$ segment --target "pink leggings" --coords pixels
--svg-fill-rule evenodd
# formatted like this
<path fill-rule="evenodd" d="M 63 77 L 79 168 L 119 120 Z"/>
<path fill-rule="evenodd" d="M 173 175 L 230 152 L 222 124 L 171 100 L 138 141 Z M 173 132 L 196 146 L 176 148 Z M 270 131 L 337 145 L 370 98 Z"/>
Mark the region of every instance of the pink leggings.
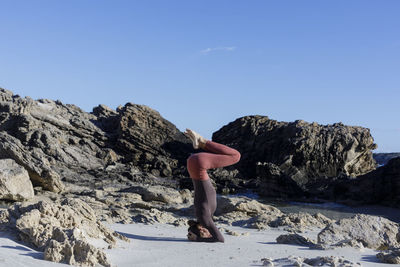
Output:
<path fill-rule="evenodd" d="M 197 180 L 205 180 L 209 179 L 207 172 L 208 169 L 210 169 L 228 166 L 237 163 L 240 159 L 240 153 L 236 150 L 227 146 L 211 141 L 207 141 L 203 149 L 212 153 L 204 152 L 197 153 L 191 155 L 187 160 L 187 168 L 191 178 Z"/>

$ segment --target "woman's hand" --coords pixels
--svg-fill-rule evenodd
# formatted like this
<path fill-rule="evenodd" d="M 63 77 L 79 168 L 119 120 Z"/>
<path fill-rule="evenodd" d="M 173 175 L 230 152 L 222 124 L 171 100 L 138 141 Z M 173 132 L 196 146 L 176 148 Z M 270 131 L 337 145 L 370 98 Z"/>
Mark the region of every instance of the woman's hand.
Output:
<path fill-rule="evenodd" d="M 197 239 L 197 235 L 190 231 L 189 231 L 187 235 L 187 238 L 191 241 L 196 241 Z"/>
<path fill-rule="evenodd" d="M 200 237 L 205 238 L 210 238 L 213 236 L 209 233 L 208 229 L 202 226 L 199 226 L 200 236 Z"/>

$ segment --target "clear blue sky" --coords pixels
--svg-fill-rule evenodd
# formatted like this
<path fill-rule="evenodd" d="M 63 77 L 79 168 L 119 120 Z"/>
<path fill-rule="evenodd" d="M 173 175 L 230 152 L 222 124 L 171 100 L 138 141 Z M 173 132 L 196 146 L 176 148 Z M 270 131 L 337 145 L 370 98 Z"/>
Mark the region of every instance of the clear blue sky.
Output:
<path fill-rule="evenodd" d="M 380 152 L 400 152 L 400 114 L 399 110 L 400 88 L 400 0 L 387 0 L 277 1 L 185 1 L 155 1 L 86 0 L 44 1 L 0 0 L 0 86 L 22 96 L 29 96 L 35 99 L 44 98 L 75 104 L 87 112 L 99 104 L 105 104 L 112 108 L 130 102 L 147 105 L 157 110 L 180 129 L 191 128 L 208 137 L 222 126 L 244 115 L 265 115 L 280 121 L 293 121 L 298 119 L 325 124 L 338 122 L 370 128 Z"/>

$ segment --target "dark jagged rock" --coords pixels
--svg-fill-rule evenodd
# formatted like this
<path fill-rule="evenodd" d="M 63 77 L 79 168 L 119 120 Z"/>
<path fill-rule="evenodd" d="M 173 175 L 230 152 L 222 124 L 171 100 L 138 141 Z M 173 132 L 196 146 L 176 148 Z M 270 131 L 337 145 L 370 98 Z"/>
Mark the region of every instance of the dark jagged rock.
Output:
<path fill-rule="evenodd" d="M 186 158 L 193 150 L 188 140 L 173 124 L 161 117 L 159 113 L 145 106 L 129 103 L 115 111 L 103 105 L 94 108 L 92 113 L 85 112 L 76 106 L 45 99 L 35 101 L 28 97 L 22 98 L 5 89 L 0 89 L 0 159 L 11 158 L 27 170 L 34 186 L 40 186 L 47 190 L 58 192 L 62 191 L 64 187 L 62 181 L 77 184 L 96 184 L 100 177 L 111 181 L 125 178 L 132 180 L 144 178 L 137 175 L 138 171 L 150 172 L 156 177 L 186 176 Z"/>
<path fill-rule="evenodd" d="M 371 204 L 375 203 L 379 203 L 395 207 L 400 207 L 400 157 L 392 159 L 385 165 L 376 169 L 376 170 L 350 181 L 340 182 L 333 186 L 333 189 L 336 193 L 336 200 L 347 201 L 351 201 L 361 203 L 367 203 Z"/>
<path fill-rule="evenodd" d="M 291 244 L 303 246 L 307 246 L 311 247 L 315 245 L 316 243 L 316 242 L 308 238 L 302 236 L 298 234 L 294 233 L 295 234 L 287 234 L 281 235 L 276 238 L 276 242 L 279 244 Z"/>
<path fill-rule="evenodd" d="M 186 158 L 194 151 L 189 140 L 170 122 L 165 119 L 156 111 L 146 106 L 129 103 L 114 110 L 102 105 L 95 107 L 92 113 L 85 112 L 76 106 L 45 99 L 35 101 L 28 97 L 23 98 L 4 89 L 0 89 L 0 159 L 12 159 L 27 170 L 33 185 L 55 192 L 63 191 L 64 183 L 89 187 L 93 189 L 114 184 L 128 185 L 133 182 L 155 185 L 168 185 L 172 187 L 191 188 L 192 183 L 186 170 Z M 237 165 L 208 171 L 211 177 L 215 179 L 218 192 L 227 193 L 235 193 L 241 189 L 256 188 L 260 195 L 276 197 L 315 197 L 338 200 L 347 199 L 365 199 L 368 194 L 363 193 L 369 191 L 377 202 L 399 204 L 399 183 L 397 163 L 389 164 L 369 174 L 365 174 L 376 167 L 370 150 L 376 147 L 368 129 L 337 124 L 325 126 L 298 121 L 290 123 L 274 121 L 262 116 L 247 116 L 236 120 L 214 133 L 213 139 L 238 149 L 242 153 L 241 161 Z M 361 175 L 358 179 L 352 178 Z"/>
<path fill-rule="evenodd" d="M 400 153 L 375 153 L 374 152 L 373 157 L 377 163 L 377 164 L 382 165 L 388 164 L 386 163 L 393 158 L 395 158 L 400 157 Z"/>
<path fill-rule="evenodd" d="M 136 165 L 142 166 L 143 170 L 157 175 L 166 176 L 171 176 L 178 173 L 177 169 L 180 169 L 181 175 L 184 171 L 184 167 L 186 164 L 186 159 L 192 150 L 190 141 L 172 123 L 166 120 L 156 111 L 146 106 L 129 103 L 123 107 L 118 109 L 119 115 L 118 122 L 116 149 L 125 155 L 125 161 L 133 162 Z"/>
<path fill-rule="evenodd" d="M 230 170 L 238 170 L 238 176 L 247 179 L 256 179 L 259 185 L 257 187 L 258 193 L 267 196 L 293 197 L 300 196 L 316 196 L 325 190 L 327 184 L 339 177 L 355 177 L 369 172 L 375 169 L 376 164 L 372 157 L 371 150 L 376 148 L 369 130 L 365 128 L 346 126 L 340 123 L 329 125 L 320 125 L 316 123 L 308 123 L 300 120 L 289 123 L 272 120 L 265 116 L 248 116 L 237 119 L 213 134 L 213 141 L 224 143 L 237 149 L 242 153 L 241 161 Z"/>

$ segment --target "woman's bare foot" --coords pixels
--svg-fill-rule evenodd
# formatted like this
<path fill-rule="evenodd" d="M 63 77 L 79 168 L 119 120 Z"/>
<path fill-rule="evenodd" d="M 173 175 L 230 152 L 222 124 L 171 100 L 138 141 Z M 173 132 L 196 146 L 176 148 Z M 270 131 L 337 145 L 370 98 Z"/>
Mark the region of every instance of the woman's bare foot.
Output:
<path fill-rule="evenodd" d="M 196 149 L 200 148 L 204 148 L 205 145 L 207 141 L 207 139 L 203 138 L 201 135 L 190 129 L 185 129 L 187 130 L 183 133 L 189 138 L 190 138 L 193 144 L 193 147 Z"/>

